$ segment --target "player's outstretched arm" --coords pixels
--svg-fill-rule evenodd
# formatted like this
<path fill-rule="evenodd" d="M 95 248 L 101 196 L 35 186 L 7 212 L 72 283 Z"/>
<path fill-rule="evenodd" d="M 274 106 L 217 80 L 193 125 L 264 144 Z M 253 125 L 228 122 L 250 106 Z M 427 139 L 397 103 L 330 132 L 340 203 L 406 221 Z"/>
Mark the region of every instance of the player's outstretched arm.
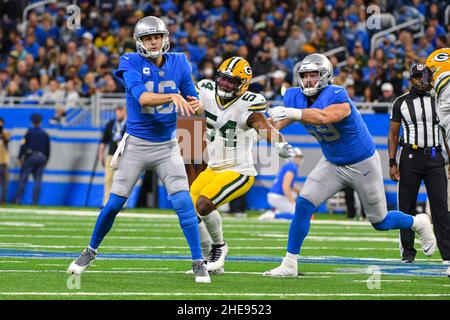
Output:
<path fill-rule="evenodd" d="M 268 121 L 264 114 L 255 112 L 250 115 L 247 120 L 247 125 L 255 129 L 261 137 L 271 144 L 275 145 L 280 157 L 285 158 L 294 157 L 294 151 L 292 146 L 287 143 L 281 133 L 272 126 Z"/>
<path fill-rule="evenodd" d="M 325 125 L 334 123 L 338 122 L 342 120 L 351 114 L 351 106 L 347 103 L 340 103 L 338 104 L 333 104 L 323 109 L 311 108 L 305 109 L 301 109 L 280 107 L 270 108 L 269 113 L 270 117 L 276 122 L 281 121 L 286 119 L 290 119 L 301 122 L 316 125 Z"/>
<path fill-rule="evenodd" d="M 275 144 L 277 142 L 284 142 L 284 138 L 281 133 L 277 130 L 269 123 L 267 119 L 263 113 L 255 113 L 257 112 L 251 114 L 248 118 L 247 123 L 248 126 L 254 128 L 262 138 L 266 140 L 267 142 Z"/>
<path fill-rule="evenodd" d="M 142 107 L 155 107 L 172 102 L 175 106 L 176 112 L 180 111 L 183 116 L 187 115 L 188 116 L 195 113 L 192 107 L 181 95 L 173 93 L 171 94 L 163 94 L 157 93 L 145 92 L 140 95 L 139 102 Z"/>

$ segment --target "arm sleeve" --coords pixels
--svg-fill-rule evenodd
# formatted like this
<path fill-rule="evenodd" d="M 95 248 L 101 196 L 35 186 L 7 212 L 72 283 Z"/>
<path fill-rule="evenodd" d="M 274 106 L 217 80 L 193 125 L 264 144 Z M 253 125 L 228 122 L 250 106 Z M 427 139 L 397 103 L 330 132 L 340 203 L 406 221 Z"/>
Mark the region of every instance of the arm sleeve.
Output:
<path fill-rule="evenodd" d="M 125 85 L 126 90 L 139 102 L 139 99 L 141 95 L 145 92 L 147 92 L 147 90 L 144 83 L 143 82 L 141 77 L 136 73 L 132 71 L 126 71 L 123 73 L 123 77 Z"/>
<path fill-rule="evenodd" d="M 23 159 L 23 158 L 25 155 L 29 139 L 29 137 L 30 131 L 28 130 L 24 138 L 23 138 L 18 157 L 19 159 Z"/>
<path fill-rule="evenodd" d="M 139 69 L 136 65 L 137 62 L 134 60 L 133 56 L 125 54 L 126 55 L 121 56 L 118 70 L 116 70 L 114 74 L 119 78 L 123 80 L 126 92 L 129 92 L 139 103 L 139 99 L 143 92 L 147 92 L 147 90 L 140 74 Z"/>
<path fill-rule="evenodd" d="M 187 98 L 187 96 L 192 96 L 197 98 L 198 99 L 199 98 L 197 93 L 196 88 L 192 79 L 192 67 L 191 65 L 184 54 L 183 53 L 181 61 L 182 73 L 181 78 L 180 89 L 181 95 L 185 98 Z"/>
<path fill-rule="evenodd" d="M 50 156 L 51 149 L 50 144 L 50 139 L 47 133 L 46 139 L 47 137 L 46 145 L 47 149 L 46 147 L 46 153 L 47 161 L 49 160 Z"/>
<path fill-rule="evenodd" d="M 400 122 L 401 122 L 401 107 L 402 101 L 398 98 L 394 101 L 393 105 L 390 118 L 391 121 Z"/>

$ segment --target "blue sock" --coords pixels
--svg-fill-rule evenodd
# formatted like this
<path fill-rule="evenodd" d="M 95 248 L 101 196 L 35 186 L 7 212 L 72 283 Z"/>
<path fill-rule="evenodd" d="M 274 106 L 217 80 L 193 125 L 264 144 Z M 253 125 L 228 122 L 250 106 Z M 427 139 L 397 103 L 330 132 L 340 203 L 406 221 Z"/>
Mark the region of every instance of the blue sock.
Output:
<path fill-rule="evenodd" d="M 385 231 L 393 229 L 409 229 L 412 227 L 414 220 L 413 216 L 409 215 L 397 210 L 391 210 L 393 211 L 388 211 L 388 213 L 384 220 L 376 224 L 372 224 L 375 229 L 381 231 Z"/>
<path fill-rule="evenodd" d="M 275 214 L 275 219 L 287 219 L 292 220 L 294 218 L 294 214 L 290 213 L 279 213 Z"/>
<path fill-rule="evenodd" d="M 121 197 L 111 193 L 108 201 L 104 208 L 101 211 L 99 215 L 91 238 L 90 245 L 91 248 L 96 250 L 106 235 L 110 230 L 114 222 L 116 216 L 123 206 L 127 200 L 127 198 Z"/>
<path fill-rule="evenodd" d="M 299 254 L 303 241 L 306 237 L 309 231 L 311 217 L 316 209 L 316 206 L 306 199 L 299 195 L 296 202 L 295 214 L 290 226 L 287 250 L 290 253 L 295 254 Z"/>
<path fill-rule="evenodd" d="M 174 194 L 168 196 L 168 199 L 171 203 L 178 216 L 180 225 L 190 248 L 191 254 L 193 260 L 203 259 L 200 242 L 200 238 L 198 226 L 198 219 L 194 207 L 192 200 L 188 191 L 181 191 Z"/>

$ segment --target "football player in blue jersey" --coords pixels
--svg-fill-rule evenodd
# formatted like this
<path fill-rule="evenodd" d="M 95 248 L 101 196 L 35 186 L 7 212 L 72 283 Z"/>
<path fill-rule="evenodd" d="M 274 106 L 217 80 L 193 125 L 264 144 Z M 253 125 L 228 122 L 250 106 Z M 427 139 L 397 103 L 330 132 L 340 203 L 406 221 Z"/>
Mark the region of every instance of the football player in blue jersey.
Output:
<path fill-rule="evenodd" d="M 176 138 L 177 111 L 184 115 L 193 114 L 202 107 L 191 77 L 192 69 L 184 53 L 169 53 L 169 32 L 163 21 L 155 16 L 148 16 L 138 21 L 134 31 L 137 53 L 125 53 L 120 59 L 119 69 L 114 73 L 125 82 L 126 102 L 128 115 L 125 134 L 114 155 L 110 165 L 115 170 L 111 192 L 107 203 L 100 213 L 89 245 L 82 253 L 79 258 L 70 264 L 68 271 L 75 274 L 81 274 L 95 259 L 99 245 L 111 228 L 118 213 L 122 208 L 139 178 L 147 170 L 153 170 L 160 178 L 168 193 L 168 198 L 179 218 L 179 222 L 190 248 L 193 261 L 193 269 L 196 282 L 207 283 L 211 281 L 202 257 L 197 218 L 191 198 L 184 164 Z"/>
<path fill-rule="evenodd" d="M 380 159 L 372 138 L 364 121 L 343 87 L 332 85 L 333 67 L 328 58 L 321 54 L 312 54 L 305 57 L 299 67 L 300 88 L 291 88 L 286 91 L 284 98 L 284 107 L 275 107 L 269 110 L 269 115 L 276 124 L 276 128 L 280 129 L 294 121 L 300 121 L 319 143 L 324 156 L 309 175 L 296 202 L 295 214 L 290 226 L 287 248 L 287 253 L 280 266 L 264 273 L 265 276 L 278 277 L 295 277 L 298 273 L 297 261 L 302 243 L 309 231 L 311 216 L 320 204 L 348 185 L 357 191 L 369 221 L 376 230 L 406 229 L 411 228 L 419 234 L 424 253 L 429 256 L 436 251 L 436 239 L 433 233 L 430 221 L 426 214 L 419 214 L 414 217 L 397 210 L 387 211 L 386 201 Z"/>

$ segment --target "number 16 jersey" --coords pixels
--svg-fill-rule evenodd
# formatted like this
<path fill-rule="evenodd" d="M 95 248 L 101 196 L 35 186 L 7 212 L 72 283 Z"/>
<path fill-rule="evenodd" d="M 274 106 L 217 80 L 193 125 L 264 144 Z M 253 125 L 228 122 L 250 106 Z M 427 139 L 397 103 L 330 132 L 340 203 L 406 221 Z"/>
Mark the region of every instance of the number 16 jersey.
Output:
<path fill-rule="evenodd" d="M 266 109 L 266 101 L 263 95 L 247 91 L 242 95 L 233 99 L 229 100 L 225 103 L 216 95 L 216 85 L 214 81 L 204 79 L 197 83 L 197 89 L 199 97 L 203 104 L 206 124 L 206 135 L 208 158 L 208 167 L 215 171 L 221 171 L 230 170 L 235 171 L 243 175 L 252 176 L 257 175 L 254 165 L 252 152 L 253 144 L 257 136 L 256 130 L 246 124 L 250 115 L 254 112 L 260 112 L 264 113 Z"/>
<path fill-rule="evenodd" d="M 373 155 L 375 151 L 375 145 L 366 125 L 358 111 L 343 87 L 335 85 L 329 85 L 322 90 L 317 98 L 311 106 L 308 106 L 307 98 L 299 87 L 289 88 L 286 92 L 284 98 L 284 103 L 285 107 L 304 109 L 311 108 L 324 109 L 333 104 L 349 103 L 352 112 L 347 117 L 336 123 L 325 125 L 321 125 L 303 124 L 309 133 L 314 136 L 319 143 L 326 159 L 331 162 L 337 165 L 347 165 L 363 161 Z"/>

